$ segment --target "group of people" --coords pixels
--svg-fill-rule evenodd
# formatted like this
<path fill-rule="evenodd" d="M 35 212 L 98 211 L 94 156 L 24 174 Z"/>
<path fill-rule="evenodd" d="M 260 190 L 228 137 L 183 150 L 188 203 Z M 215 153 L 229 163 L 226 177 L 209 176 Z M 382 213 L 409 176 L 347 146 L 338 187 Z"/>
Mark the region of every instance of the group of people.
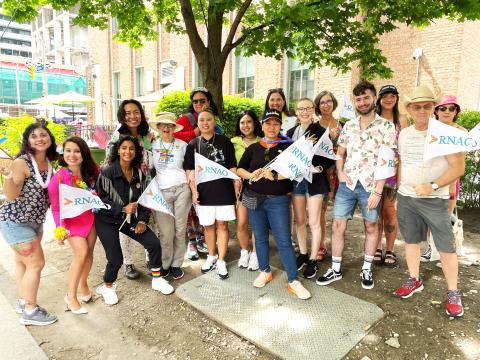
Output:
<path fill-rule="evenodd" d="M 176 280 L 185 276 L 182 267 L 185 256 L 192 260 L 199 259 L 198 252 L 208 253 L 200 271 L 206 273 L 215 269 L 220 279 L 228 279 L 226 258 L 230 236 L 228 222 L 236 219 L 236 235 L 241 249 L 237 267 L 259 272 L 252 286 L 262 288 L 273 279 L 269 261 L 269 236 L 271 231 L 288 279 L 287 290 L 302 300 L 312 296 L 299 280 L 299 270 L 305 279 L 316 278 L 320 262 L 326 258 L 326 213 L 328 204 L 333 203 L 332 238 L 331 242 L 332 264 L 315 282 L 320 286 L 342 279 L 342 259 L 345 231 L 358 203 L 365 226 L 365 252 L 360 274 L 362 288 L 371 289 L 375 286 L 371 263 L 393 267 L 398 265 L 394 247 L 398 226 L 405 240 L 406 259 L 410 277 L 395 293 L 404 299 L 424 288 L 419 272 L 420 245 L 430 231 L 440 257 L 447 284 L 446 312 L 452 316 L 463 316 L 461 296 L 457 287 L 458 267 L 449 214 L 458 195 L 457 183 L 464 170 L 464 155 L 459 153 L 422 161 L 429 118 L 434 115 L 440 120 L 453 126 L 460 109 L 455 97 L 448 96 L 439 101 L 428 87 L 420 86 L 407 96 L 404 104 L 412 122 L 410 126 L 398 110 L 400 99 L 396 86 L 386 85 L 377 93 L 373 84 L 363 80 L 353 88 L 353 101 L 359 117 L 342 124 L 333 114 L 338 104 L 334 94 L 323 90 L 315 99 L 303 98 L 296 103 L 295 116 L 290 113 L 284 92 L 279 88 L 269 90 L 261 120 L 254 111 L 247 109 L 238 115 L 235 138 L 226 138 L 215 121 L 218 111 L 211 94 L 206 88 L 196 88 L 190 93 L 191 105 L 178 121 L 173 113 L 161 112 L 148 122 L 140 103 L 135 100 L 123 100 L 118 112 L 119 126 L 107 147 L 106 160 L 102 166 L 96 164 L 85 141 L 79 137 L 71 137 L 65 140 L 58 155 L 56 141 L 45 123 L 32 123 L 23 133 L 21 149 L 10 168 L 1 168 L 6 200 L 0 208 L 0 233 L 14 251 L 20 322 L 27 325 L 49 325 L 58 319 L 36 303 L 41 271 L 45 262 L 41 244 L 46 213 L 50 205 L 56 225 L 67 230 L 64 235 L 55 235 L 60 244 L 68 240 L 73 255 L 68 274 L 68 286 L 64 299 L 65 309 L 79 315 L 89 313 L 84 305 L 92 300 L 88 279 L 93 260 L 93 250 L 98 236 L 106 254 L 106 265 L 102 284 L 95 290 L 109 306 L 118 303 L 115 280 L 123 264 L 127 279 L 137 279 L 140 275 L 134 264 L 135 242 L 143 245 L 152 289 L 167 295 L 175 291 L 166 278 L 171 277 Z M 337 161 L 315 154 L 312 160 L 313 173 L 311 180 L 293 181 L 270 168 L 269 164 L 295 141 L 304 136 L 316 141 L 327 132 L 332 141 Z M 60 183 L 95 192 L 106 206 L 71 218 L 62 218 L 59 191 Z M 196 153 L 239 175 L 239 180 L 223 177 L 200 183 L 196 182 Z M 379 149 L 383 144 L 397 152 L 398 174 L 387 179 L 375 180 L 374 175 Z M 175 216 L 151 210 L 138 203 L 138 199 L 153 180 Z M 307 241 L 307 220 L 311 234 L 310 247 Z M 386 238 L 385 252 L 381 249 L 383 231 Z M 54 173 L 52 162 L 58 159 L 59 169 Z M 293 241 L 295 229 L 297 244 Z"/>

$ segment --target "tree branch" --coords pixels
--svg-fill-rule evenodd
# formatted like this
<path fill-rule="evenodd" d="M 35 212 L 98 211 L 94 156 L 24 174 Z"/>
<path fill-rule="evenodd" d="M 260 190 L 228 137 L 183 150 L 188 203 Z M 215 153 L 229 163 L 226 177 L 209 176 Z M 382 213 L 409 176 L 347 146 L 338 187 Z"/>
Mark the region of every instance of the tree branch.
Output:
<path fill-rule="evenodd" d="M 225 45 L 222 52 L 222 56 L 228 56 L 229 53 L 235 48 L 243 42 L 245 41 L 248 36 L 249 33 L 254 31 L 263 29 L 264 28 L 273 24 L 273 22 L 270 23 L 262 24 L 252 28 L 245 29 L 242 31 L 242 35 L 234 42 L 230 44 L 231 45 L 225 44 Z"/>
<path fill-rule="evenodd" d="M 192 47 L 194 54 L 201 54 L 206 51 L 206 47 L 203 41 L 198 32 L 194 16 L 193 10 L 191 4 L 189 0 L 179 0 L 181 7 L 181 12 L 185 25 L 190 42 L 190 46 Z"/>
<path fill-rule="evenodd" d="M 225 44 L 224 48 L 229 46 L 232 44 L 236 33 L 242 19 L 252 2 L 252 0 L 246 0 L 242 5 L 238 11 L 232 24 L 228 35 Z M 223 49 L 222 51 L 222 56 L 223 54 Z M 232 46 L 232 48 L 230 50 L 234 48 Z"/>

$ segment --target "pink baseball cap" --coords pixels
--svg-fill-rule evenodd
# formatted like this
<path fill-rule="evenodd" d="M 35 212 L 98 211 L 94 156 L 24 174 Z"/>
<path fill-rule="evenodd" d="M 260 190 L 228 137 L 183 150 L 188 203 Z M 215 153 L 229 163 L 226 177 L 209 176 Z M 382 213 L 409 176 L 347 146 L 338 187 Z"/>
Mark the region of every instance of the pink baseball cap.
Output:
<path fill-rule="evenodd" d="M 436 104 L 435 109 L 436 109 L 441 106 L 449 104 L 453 104 L 457 106 L 458 110 L 458 114 L 461 110 L 459 103 L 458 105 L 457 97 L 453 95 L 444 95 L 441 100 Z"/>

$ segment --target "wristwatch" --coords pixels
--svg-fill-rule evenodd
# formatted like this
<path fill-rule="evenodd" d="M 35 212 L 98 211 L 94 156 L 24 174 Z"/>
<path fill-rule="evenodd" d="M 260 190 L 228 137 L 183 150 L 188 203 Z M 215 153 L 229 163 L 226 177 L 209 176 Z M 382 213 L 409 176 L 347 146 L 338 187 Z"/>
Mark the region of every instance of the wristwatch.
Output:
<path fill-rule="evenodd" d="M 439 189 L 439 185 L 438 184 L 434 182 L 430 182 L 432 189 L 435 191 Z"/>

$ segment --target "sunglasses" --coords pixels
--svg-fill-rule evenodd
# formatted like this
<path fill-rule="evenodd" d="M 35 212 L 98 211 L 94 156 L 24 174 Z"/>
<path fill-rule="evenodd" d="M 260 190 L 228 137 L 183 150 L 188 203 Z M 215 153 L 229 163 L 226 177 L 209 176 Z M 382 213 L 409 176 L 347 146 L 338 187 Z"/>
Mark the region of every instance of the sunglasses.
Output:
<path fill-rule="evenodd" d="M 422 110 L 429 111 L 433 109 L 433 105 L 431 104 L 427 104 L 422 106 L 418 105 L 411 105 L 411 106 L 414 111 L 418 111 Z"/>
<path fill-rule="evenodd" d="M 284 91 L 283 88 L 273 88 L 271 89 L 270 90 L 269 88 L 268 93 L 272 94 L 270 93 L 282 93 L 282 95 Z"/>
<path fill-rule="evenodd" d="M 191 103 L 196 104 L 205 104 L 207 101 L 207 99 L 195 99 L 191 101 L 193 102 Z"/>
<path fill-rule="evenodd" d="M 450 105 L 452 106 L 440 106 L 436 109 L 438 109 L 438 111 L 444 112 L 448 110 L 450 112 L 456 112 L 457 108 L 455 105 Z"/>

